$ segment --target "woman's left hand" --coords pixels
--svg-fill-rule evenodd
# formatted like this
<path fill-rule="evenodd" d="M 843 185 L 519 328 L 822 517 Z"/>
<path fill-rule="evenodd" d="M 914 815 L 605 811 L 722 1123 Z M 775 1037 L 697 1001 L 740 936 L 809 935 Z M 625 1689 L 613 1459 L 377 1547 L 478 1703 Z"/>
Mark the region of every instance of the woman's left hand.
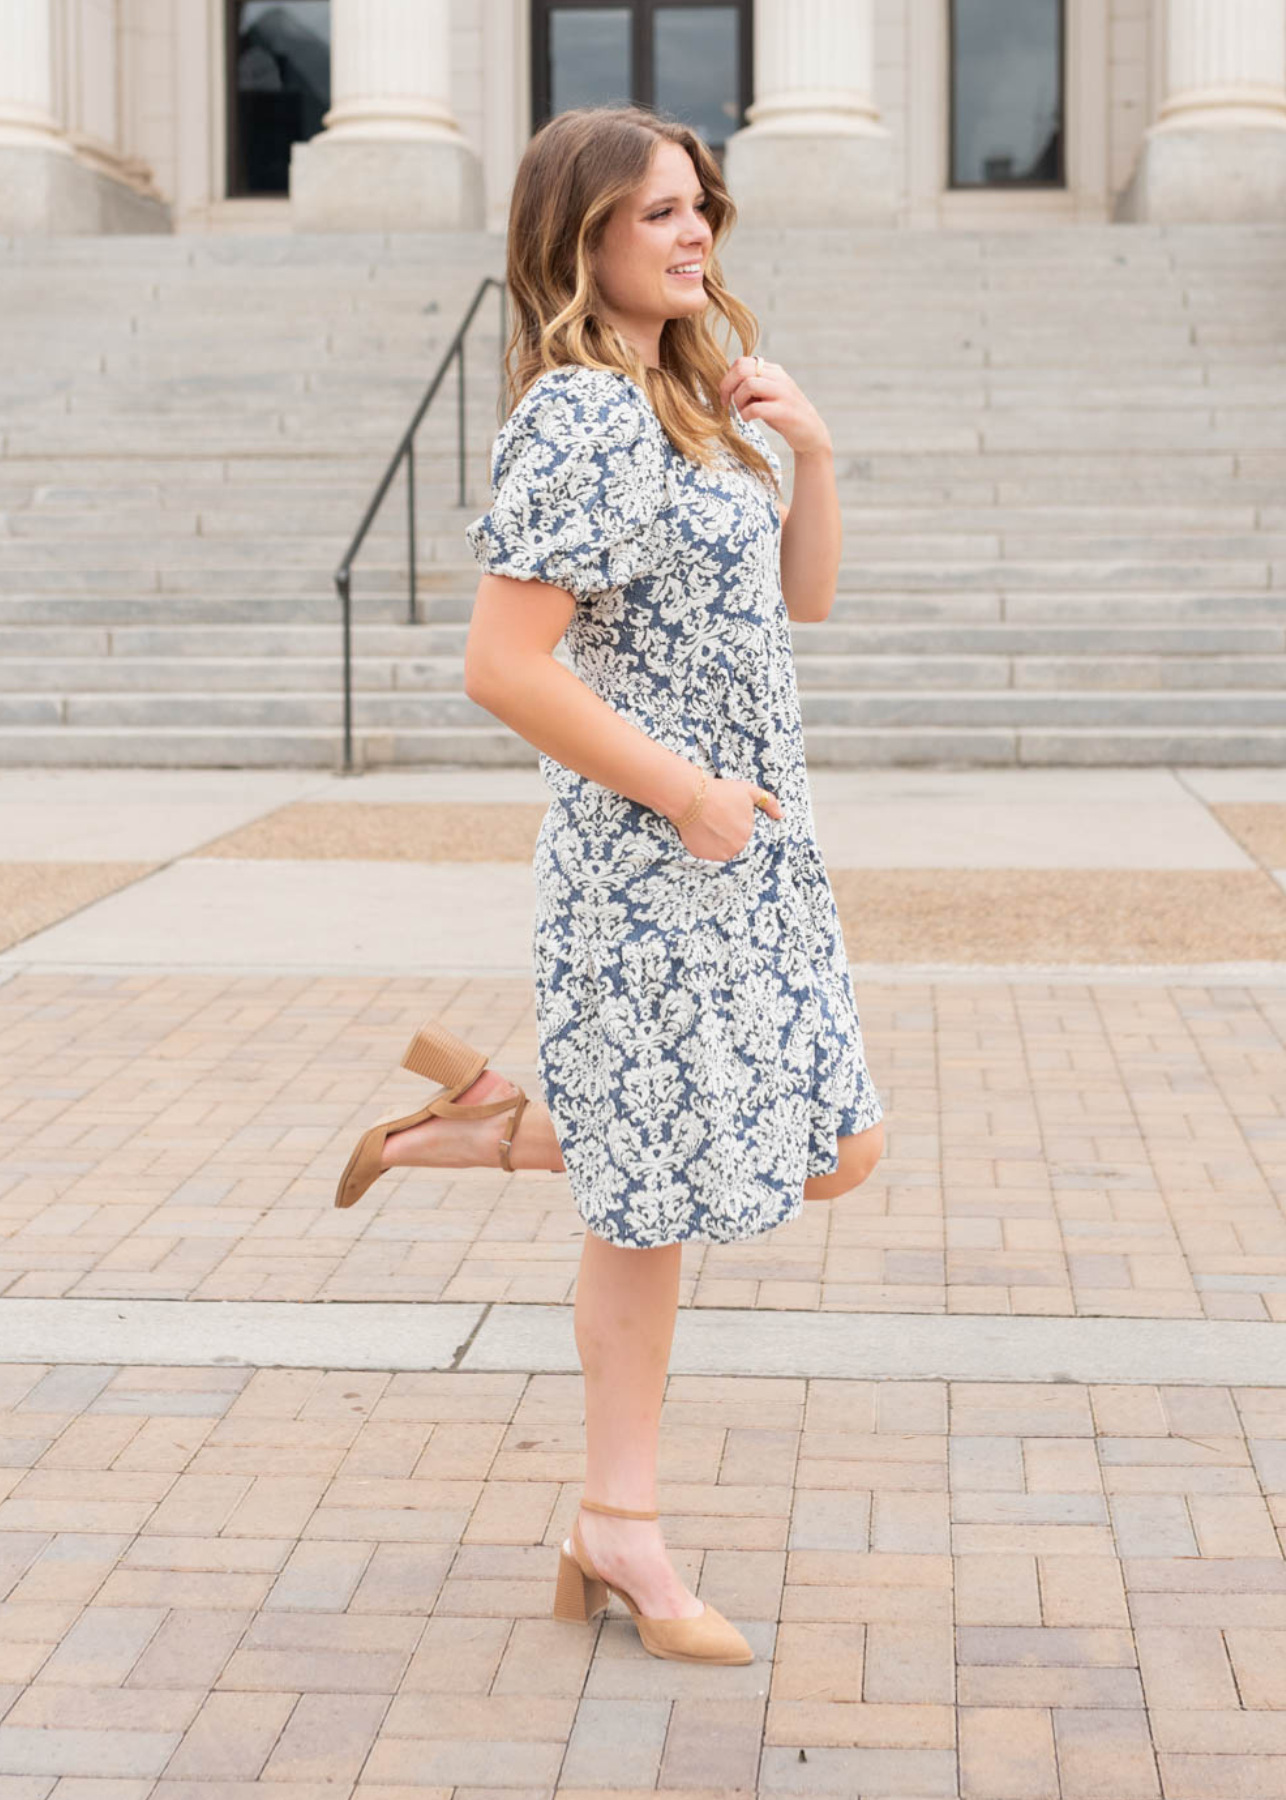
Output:
<path fill-rule="evenodd" d="M 755 355 L 743 355 L 734 360 L 720 382 L 718 392 L 721 405 L 726 408 L 734 402 L 743 419 L 760 418 L 782 436 L 796 455 L 832 448 L 830 434 L 816 409 L 780 364 L 762 359 L 761 372 L 757 374 Z"/>

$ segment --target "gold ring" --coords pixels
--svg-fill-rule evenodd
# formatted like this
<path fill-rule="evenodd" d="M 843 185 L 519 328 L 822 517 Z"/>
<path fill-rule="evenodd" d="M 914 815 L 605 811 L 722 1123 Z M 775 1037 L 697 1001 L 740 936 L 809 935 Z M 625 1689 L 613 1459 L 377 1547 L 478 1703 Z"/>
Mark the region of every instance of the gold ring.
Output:
<path fill-rule="evenodd" d="M 763 367 L 763 358 L 761 354 L 756 354 L 755 359 L 756 366 L 755 371 L 756 375 L 761 375 Z"/>

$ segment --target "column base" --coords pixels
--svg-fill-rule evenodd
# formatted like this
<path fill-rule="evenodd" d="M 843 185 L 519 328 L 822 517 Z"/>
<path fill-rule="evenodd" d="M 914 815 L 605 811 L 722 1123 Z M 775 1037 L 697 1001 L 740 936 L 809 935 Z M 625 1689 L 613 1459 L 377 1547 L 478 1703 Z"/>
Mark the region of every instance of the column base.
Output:
<path fill-rule="evenodd" d="M 169 233 L 172 229 L 170 210 L 165 202 L 142 195 L 127 184 L 88 167 L 64 151 L 0 145 L 0 232 L 11 234 L 56 234 Z"/>
<path fill-rule="evenodd" d="M 895 222 L 898 210 L 894 148 L 887 133 L 790 133 L 747 126 L 727 139 L 723 172 L 738 211 L 738 222 L 750 226 L 826 226 Z"/>
<path fill-rule="evenodd" d="M 296 231 L 474 230 L 484 226 L 484 193 L 480 159 L 465 140 L 331 138 L 325 133 L 293 145 L 290 168 L 291 227 Z"/>
<path fill-rule="evenodd" d="M 1118 198 L 1113 217 L 1119 222 L 1281 222 L 1286 216 L 1286 129 L 1267 127 L 1155 127 L 1145 135 L 1132 177 Z"/>

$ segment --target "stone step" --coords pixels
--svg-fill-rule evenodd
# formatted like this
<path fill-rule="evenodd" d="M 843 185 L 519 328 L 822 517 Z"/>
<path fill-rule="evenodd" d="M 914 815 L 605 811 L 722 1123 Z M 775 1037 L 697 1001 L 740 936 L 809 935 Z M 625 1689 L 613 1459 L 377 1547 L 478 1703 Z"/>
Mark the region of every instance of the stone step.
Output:
<path fill-rule="evenodd" d="M 1184 342 L 1148 355 L 1085 342 L 1084 327 L 1041 359 L 1030 349 L 1019 367 L 1007 357 L 995 363 L 986 355 L 986 329 L 921 343 L 913 361 L 902 337 L 886 340 L 892 363 L 854 352 L 850 338 L 841 331 L 796 332 L 783 322 L 762 337 L 757 348 L 768 358 L 783 362 L 798 379 L 843 377 L 843 397 L 849 405 L 868 394 L 991 391 L 1077 392 L 1069 368 L 1119 379 L 1132 390 L 1155 390 L 1163 404 L 1202 393 L 1250 388 L 1245 356 Z M 230 340 L 219 346 L 218 368 L 254 403 L 276 391 L 325 395 L 370 391 L 379 402 L 408 391 L 418 400 L 449 348 L 449 334 L 428 332 L 418 318 L 373 329 L 369 325 Z M 120 395 L 133 405 L 150 382 L 159 396 L 196 401 L 218 389 L 192 373 L 197 355 L 210 349 L 211 335 L 203 326 L 204 341 L 144 340 L 123 325 L 96 345 L 79 340 L 79 354 L 68 355 L 66 321 L 29 335 L 25 349 L 44 348 L 50 355 L 12 378 L 15 395 Z M 469 416 L 491 404 L 500 370 L 499 347 L 492 338 L 471 338 L 466 351 L 466 403 Z M 1286 369 L 1286 350 L 1263 346 L 1254 365 L 1271 381 L 1280 381 Z M 453 412 L 456 405 L 456 371 L 450 369 L 443 390 Z"/>
<path fill-rule="evenodd" d="M 941 728 L 914 726 L 903 728 L 811 728 L 804 736 L 809 767 L 929 766 L 1283 766 L 1286 762 L 1286 735 L 1277 729 L 1059 729 Z M 232 744 L 226 730 L 0 727 L 0 766 L 271 767 L 340 768 L 343 738 L 334 731 L 241 731 Z M 508 729 L 484 726 L 473 729 L 433 729 L 354 732 L 354 767 L 464 766 L 537 767 L 537 751 Z"/>
<path fill-rule="evenodd" d="M 56 519 L 14 512 L 0 514 L 0 562 L 10 573 L 48 568 L 155 571 L 194 566 L 256 568 L 264 559 L 264 531 L 223 532 L 198 530 L 199 515 L 167 515 L 164 529 L 102 531 L 100 522 L 80 520 L 80 530 L 63 530 Z M 881 570 L 895 561 L 915 569 L 917 581 L 926 567 L 953 568 L 967 563 L 994 571 L 1069 563 L 1078 572 L 1098 563 L 1137 571 L 1154 568 L 1158 533 L 1051 533 L 1035 530 L 921 529 L 902 534 L 856 522 L 846 545 L 859 538 L 867 549 L 866 570 Z M 1167 553 L 1189 558 L 1187 579 L 1195 579 L 1197 562 L 1208 579 L 1250 582 L 1274 560 L 1286 559 L 1286 533 L 1164 533 Z M 480 571 L 460 528 L 449 535 L 431 534 L 417 528 L 418 578 L 430 587 L 476 579 Z M 277 566 L 318 567 L 326 557 L 331 575 L 353 533 L 316 530 L 272 532 L 272 560 Z M 391 510 L 366 535 L 360 566 L 397 566 L 406 553 L 406 519 Z M 840 581 L 854 583 L 857 574 L 851 565 L 841 565 Z M 1169 571 L 1181 566 L 1177 561 L 1160 565 Z"/>
<path fill-rule="evenodd" d="M 1186 474 L 1180 467 L 1141 479 L 1129 466 L 1097 478 L 1061 470 L 1052 460 L 1047 471 L 1034 475 L 1028 458 L 1025 473 L 1011 478 L 1000 458 L 973 459 L 974 475 L 930 465 L 929 459 L 852 458 L 837 473 L 842 521 L 860 528 L 872 519 L 913 529 L 931 513 L 945 513 L 943 528 L 970 529 L 979 518 L 987 529 L 1026 519 L 1063 529 L 1127 529 L 1131 523 L 1151 529 L 1282 528 L 1283 473 L 1254 478 L 1211 469 Z M 355 528 L 383 470 L 365 471 L 347 482 L 331 479 L 326 470 L 290 483 L 245 480 L 234 462 L 230 478 L 213 491 L 208 486 L 179 482 L 106 483 L 100 497 L 85 481 L 5 480 L 0 472 L 0 506 L 6 511 L 70 520 L 111 518 L 125 507 L 157 514 L 189 511 L 203 516 L 214 509 L 247 518 L 259 529 L 283 529 L 296 522 L 296 508 L 319 508 L 323 519 L 332 522 L 336 511 Z M 417 518 L 423 531 L 460 531 L 490 500 L 489 485 L 470 479 L 471 498 L 463 509 L 455 498 L 455 479 L 417 486 Z M 391 487 L 377 520 L 405 518 L 405 486 Z M 915 460 L 926 462 L 918 474 L 911 465 Z"/>
<path fill-rule="evenodd" d="M 836 457 L 836 481 L 852 480 L 863 489 L 882 481 L 906 486 L 976 478 L 981 471 L 1014 487 L 1033 474 L 1041 480 L 1096 482 L 1104 501 L 1121 500 L 1121 483 L 1130 483 L 1130 501 L 1164 496 L 1164 483 L 1174 484 L 1177 496 L 1206 504 L 1221 497 L 1237 499 L 1244 481 L 1276 482 L 1268 497 L 1279 502 L 1286 473 L 1286 450 L 1189 452 L 1159 459 L 1135 450 L 1084 452 L 1061 448 L 980 457 L 975 445 L 961 451 L 907 451 L 869 449 Z M 50 456 L 7 455 L 0 463 L 0 480 L 45 485 L 58 482 L 119 483 L 122 479 L 157 484 L 162 493 L 185 482 L 202 481 L 226 486 L 230 500 L 254 492 L 260 483 L 304 487 L 320 482 L 350 485 L 364 502 L 384 470 L 401 433 L 386 445 L 353 454 L 350 446 L 326 447 L 303 454 L 284 446 L 274 455 L 251 454 L 234 458 L 191 456 L 176 452 L 158 459 L 151 443 L 123 457 L 66 446 Z M 448 496 L 456 470 L 454 443 L 441 453 L 421 447 L 427 504 L 431 493 L 429 469 L 438 468 Z M 474 444 L 473 455 L 485 465 L 489 443 Z M 770 434 L 777 447 L 790 451 L 777 434 Z"/>
<path fill-rule="evenodd" d="M 1147 336 L 1111 344 L 1094 339 L 1092 318 L 1078 335 L 1023 344 L 993 340 L 985 327 L 947 328 L 856 342 L 846 330 L 818 324 L 798 334 L 784 316 L 768 323 L 756 347 L 763 355 L 786 365 L 797 378 L 827 379 L 837 370 L 902 370 L 913 384 L 929 377 L 990 381 L 1008 371 L 1014 383 L 1029 373 L 1038 381 L 1077 370 L 1138 380 L 1144 370 L 1153 385 L 1176 379 L 1192 385 L 1208 377 L 1240 384 L 1248 364 L 1279 374 L 1286 363 L 1286 345 L 1257 339 L 1220 341 L 1172 336 L 1160 343 Z M 354 380 L 366 374 L 385 379 L 390 368 L 415 368 L 421 393 L 445 355 L 451 335 L 427 332 L 416 317 L 405 321 L 337 323 L 272 336 L 259 328 L 228 342 L 219 360 L 240 374 L 293 370 L 305 375 L 341 369 Z M 150 331 L 142 350 L 135 320 L 124 320 L 103 330 L 97 320 L 78 326 L 60 318 L 57 329 L 7 331 L 6 348 L 27 358 L 56 355 L 61 377 L 137 380 L 186 379 L 198 357 L 212 349 L 209 331 Z M 480 392 L 500 357 L 492 341 L 473 339 L 466 350 L 466 393 Z M 445 377 L 451 406 L 455 406 L 454 370 Z"/>
<path fill-rule="evenodd" d="M 1085 509 L 1070 522 L 1055 509 L 982 506 L 946 508 L 841 508 L 842 528 L 878 542 L 881 555 L 936 554 L 1140 556 L 1153 553 L 1160 532 L 1170 548 L 1182 546 L 1205 557 L 1286 556 L 1286 529 L 1255 528 L 1256 508 L 1239 506 L 1235 524 L 1210 507 L 1204 518 L 1194 518 L 1175 507 L 1119 509 L 1114 517 L 1104 509 Z M 84 540 L 98 545 L 140 540 L 260 541 L 269 529 L 275 543 L 332 541 L 342 550 L 353 532 L 336 528 L 336 516 L 360 518 L 364 508 L 308 503 L 295 503 L 284 517 L 279 507 L 254 511 L 121 506 L 111 510 L 0 508 L 0 557 L 9 560 L 20 554 L 19 542 Z M 450 518 L 417 509 L 417 548 L 432 561 L 467 560 L 460 553 L 466 520 L 459 508 Z M 406 508 L 389 502 L 374 519 L 364 542 L 390 550 L 406 546 Z"/>
<path fill-rule="evenodd" d="M 912 653 L 900 655 L 867 651 L 857 654 L 796 655 L 795 668 L 800 692 L 917 691 L 921 690 L 1159 692 L 1286 691 L 1286 654 L 1207 654 L 1196 656 L 1106 655 L 1062 656 Z M 89 693 L 162 694 L 198 684 L 204 693 L 315 694 L 337 691 L 342 677 L 336 655 L 147 656 L 124 653 L 23 655 L 21 647 L 0 660 L 0 694 L 67 697 Z M 370 651 L 364 643 L 353 659 L 354 690 L 452 693 L 463 690 L 463 659 L 460 651 L 393 656 Z"/>
<path fill-rule="evenodd" d="M 1286 624 L 1194 623 L 1182 624 L 967 622 L 890 623 L 886 621 L 835 622 L 834 615 L 822 622 L 791 622 L 797 666 L 806 659 L 949 656 L 999 658 L 1099 659 L 1114 663 L 1122 658 L 1184 660 L 1200 664 L 1211 658 L 1232 657 L 1267 662 L 1286 651 Z M 0 658 L 94 658 L 163 660 L 180 666 L 189 659 L 334 659 L 337 653 L 337 619 L 322 625 L 282 622 L 117 624 L 109 618 L 100 625 L 0 624 Z M 469 628 L 468 618 L 411 625 L 362 618 L 355 631 L 355 657 L 406 659 L 463 656 Z"/>
<path fill-rule="evenodd" d="M 849 432 L 863 419 L 884 414 L 915 417 L 940 411 L 980 423 L 990 411 L 1016 412 L 1040 407 L 1075 414 L 1147 407 L 1173 416 L 1277 406 L 1286 395 L 1286 366 L 1222 376 L 1196 365 L 1151 369 L 1146 380 L 1123 370 L 1070 374 L 1065 363 L 1056 370 L 999 371 L 991 368 L 920 367 L 901 377 L 884 368 L 878 378 L 861 377 L 829 359 L 798 355 L 779 347 L 776 356 L 804 388 L 831 390 L 842 379 L 843 396 L 828 399 L 826 416 L 831 428 Z M 38 418 L 51 430 L 60 418 L 86 422 L 226 419 L 273 420 L 281 413 L 314 413 L 343 420 L 354 409 L 390 426 L 407 419 L 425 392 L 425 376 L 390 374 L 378 364 L 319 370 L 311 364 L 299 370 L 225 372 L 205 383 L 148 369 L 120 378 L 110 374 L 72 379 L 65 374 L 32 376 L 15 381 L 6 396 L 9 417 L 26 423 Z M 489 364 L 480 367 L 469 386 L 465 428 L 471 436 L 495 424 L 494 378 Z M 453 384 L 426 416 L 425 431 L 446 413 L 454 430 L 457 406 Z"/>
<path fill-rule="evenodd" d="M 907 766 L 1169 766 L 1280 767 L 1286 764 L 1286 735 L 1279 730 L 1228 729 L 1037 729 L 1029 727 L 1017 730 L 913 727 L 904 730 L 816 727 L 806 732 L 806 756 L 811 767 Z"/>
<path fill-rule="evenodd" d="M 1190 692 L 925 689 L 915 692 L 851 689 L 801 692 L 802 713 L 807 726 L 873 727 L 918 725 L 939 727 L 1214 728 L 1282 729 L 1286 722 L 1286 693 L 1248 689 Z M 65 725 L 91 727 L 220 727 L 229 732 L 292 727 L 315 729 L 339 726 L 342 718 L 342 693 L 337 680 L 332 691 L 296 693 L 195 692 L 88 692 L 42 695 L 0 693 L 0 724 Z M 479 723 L 486 712 L 457 688 L 441 691 L 361 691 L 355 697 L 363 729 L 384 730 L 428 725 L 456 726 Z"/>
<path fill-rule="evenodd" d="M 114 482 L 97 487 L 83 482 L 6 482 L 0 474 L 0 511 L 14 527 L 20 520 L 43 521 L 41 533 L 75 529 L 77 535 L 114 535 L 176 529 L 235 535 L 271 529 L 291 535 L 333 527 L 337 513 L 360 520 L 374 486 L 362 482 L 310 481 L 271 484 Z M 917 531 L 928 521 L 941 531 L 1044 531 L 1197 535 L 1286 529 L 1286 505 L 1262 505 L 1236 498 L 1221 503 L 1193 485 L 1205 498 L 1187 503 L 1121 501 L 1118 488 L 1098 503 L 1065 502 L 1021 507 L 996 502 L 989 493 L 972 503 L 948 504 L 927 498 L 928 486 L 904 494 L 850 495 L 841 503 L 841 521 L 847 529 Z M 417 527 L 425 536 L 458 536 L 474 514 L 428 490 L 417 497 Z M 372 529 L 405 528 L 405 489 L 391 490 Z"/>
<path fill-rule="evenodd" d="M 1286 590 L 1227 590 L 1191 593 L 1123 591 L 1108 587 L 1095 594 L 1055 589 L 918 590 L 890 585 L 876 592 L 838 592 L 826 621 L 806 623 L 807 630 L 879 625 L 960 627 L 993 624 L 1090 627 L 1095 624 L 1181 627 L 1222 622 L 1244 626 L 1286 620 Z M 81 591 L 70 591 L 74 578 L 53 572 L 29 576 L 10 593 L 0 571 L 0 627 L 38 626 L 281 625 L 339 626 L 342 612 L 332 583 L 321 579 L 302 583 L 281 571 L 261 571 L 250 596 L 245 579 L 234 571 L 221 584 L 215 571 L 185 588 L 172 577 L 164 591 L 142 588 L 133 576 L 84 573 L 75 579 Z M 355 583 L 352 614 L 356 627 L 400 623 L 407 618 L 406 582 L 403 572 L 362 573 Z M 468 623 L 475 599 L 471 589 L 418 595 L 418 621 L 423 624 Z"/>
<path fill-rule="evenodd" d="M 795 655 L 796 678 L 801 694 L 812 691 L 956 689 L 1108 693 L 1192 691 L 1217 694 L 1263 690 L 1286 695 L 1286 654 L 1223 655 L 1209 652 L 1197 656 L 1107 655 L 1100 653 L 1080 656 L 1039 656 L 1026 651 L 1011 656 L 963 655 L 920 653 L 900 656 L 886 653 Z M 399 671 L 397 687 L 416 685 Z"/>
<path fill-rule="evenodd" d="M 934 233 L 738 230 L 723 267 L 761 324 L 760 348 L 827 400 L 846 543 L 836 598 L 825 622 L 791 625 L 811 761 L 1281 761 L 1286 665 L 1286 318 L 1280 306 L 1286 235 L 1279 227 L 1161 228 L 1099 225 Z M 496 234 L 277 234 L 121 244 L 0 242 L 11 379 L 0 443 L 0 702 L 16 709 L 0 736 L 0 759 L 36 758 L 331 765 L 338 753 L 339 608 L 332 573 L 467 299 L 504 258 Z M 452 376 L 419 435 L 419 626 L 406 625 L 405 500 L 390 493 L 356 565 L 353 611 L 359 754 L 374 761 L 535 761 L 535 751 L 463 697 L 461 661 L 479 576 L 462 534 L 488 503 L 500 341 L 490 296 L 467 353 L 466 500 L 458 504 Z M 774 433 L 789 495 L 794 458 Z"/>
<path fill-rule="evenodd" d="M 1190 388 L 1175 389 L 1165 402 L 1124 393 L 1067 391 L 1045 399 L 1019 388 L 1008 394 L 991 389 L 936 395 L 929 391 L 828 400 L 824 416 L 837 454 L 896 445 L 903 436 L 917 447 L 1008 448 L 1013 444 L 1038 450 L 1147 447 L 1168 454 L 1245 447 L 1283 448 L 1282 438 L 1269 435 L 1281 400 L 1271 384 L 1255 399 Z M 304 441 L 320 448 L 387 443 L 391 453 L 423 391 L 418 382 L 379 403 L 363 395 L 286 394 L 258 405 L 235 394 L 182 404 L 149 391 L 126 403 L 79 392 L 8 403 L 5 427 L 6 455 L 145 448 L 159 432 L 179 450 L 231 454 Z M 416 444 L 454 452 L 457 430 L 453 396 L 427 411 Z M 485 445 L 498 424 L 491 395 L 466 417 L 466 446 Z"/>
<path fill-rule="evenodd" d="M 1021 657 L 1180 658 L 1203 660 L 1216 655 L 1269 658 L 1286 651 L 1286 624 L 1243 624 L 1234 621 L 1170 623 L 1124 623 L 1117 619 L 1096 620 L 1079 625 L 1039 621 L 892 623 L 876 620 L 842 623 L 833 614 L 825 621 L 792 625 L 797 662 L 804 656 L 966 654 Z M 427 627 L 444 647 L 451 643 L 450 633 L 459 631 L 461 647 L 468 625 Z M 363 640 L 389 627 L 363 626 Z M 120 648 L 120 632 L 113 632 L 113 648 Z"/>
<path fill-rule="evenodd" d="M 1067 383 L 1070 370 L 1121 376 L 1127 383 L 1160 384 L 1171 371 L 1186 386 L 1202 382 L 1242 384 L 1250 363 L 1278 376 L 1286 362 L 1286 339 L 1270 325 L 1251 325 L 1226 340 L 1202 334 L 1180 318 L 1159 332 L 1152 321 L 1105 344 L 1092 337 L 1098 321 L 1114 306 L 1109 299 L 1062 332 L 1028 336 L 1000 328 L 992 321 L 944 319 L 937 324 L 909 317 L 887 332 L 857 332 L 821 321 L 802 326 L 793 312 L 764 316 L 756 349 L 767 357 L 814 376 L 840 371 L 864 382 L 873 370 L 902 372 L 913 387 L 938 374 L 965 385 L 1008 381 L 1013 386 L 1029 373 L 1039 382 Z M 160 381 L 176 394 L 200 394 L 191 374 L 203 358 L 243 383 L 257 376 L 318 392 L 358 386 L 365 380 L 422 394 L 450 350 L 450 333 L 427 329 L 420 318 L 308 322 L 276 338 L 237 321 L 222 340 L 206 328 L 178 327 L 163 320 L 80 321 L 57 315 L 38 331 L 18 328 L 7 336 L 7 348 L 22 352 L 31 392 L 92 394 L 117 387 Z M 500 363 L 499 348 L 492 339 L 473 339 L 466 348 L 466 404 L 477 407 L 495 393 Z M 455 408 L 456 373 L 448 367 L 442 390 Z M 906 311 L 905 303 L 890 301 L 889 310 Z"/>
<path fill-rule="evenodd" d="M 1286 434 L 1274 409 L 1266 408 L 1255 426 L 1200 423 L 1191 430 L 1150 420 L 1145 416 L 1084 415 L 1098 422 L 1083 425 L 1070 418 L 1008 422 L 995 412 L 978 423 L 955 423 L 941 413 L 926 414 L 922 425 L 903 420 L 881 425 L 868 417 L 857 432 L 834 431 L 834 468 L 841 499 L 848 498 L 845 485 L 872 479 L 871 459 L 956 457 L 961 463 L 956 479 L 1008 479 L 1013 500 L 1057 498 L 1057 490 L 1042 493 L 1040 484 L 1063 472 L 1044 458 L 1054 448 L 1083 453 L 1088 446 L 1128 459 L 1121 470 L 1141 501 L 1165 496 L 1238 499 L 1236 460 L 1259 450 L 1286 451 Z M 314 420 L 299 427 L 267 425 L 254 436 L 241 422 L 224 431 L 200 421 L 191 429 L 160 419 L 141 435 L 118 427 L 50 435 L 37 425 L 0 439 L 0 457 L 60 459 L 73 444 L 119 466 L 133 457 L 142 438 L 167 437 L 177 456 L 211 458 L 243 467 L 270 453 L 293 456 L 318 468 L 337 445 L 366 450 L 360 478 L 368 496 L 386 469 L 401 434 L 399 423 L 373 431 L 349 422 Z M 439 504 L 456 504 L 458 476 L 454 443 L 423 441 L 417 446 L 417 485 L 426 496 L 437 494 Z M 465 450 L 466 505 L 485 506 L 490 494 L 492 436 L 479 435 Z M 1201 493 L 1198 457 L 1214 449 L 1229 458 L 1216 473 L 1220 491 Z M 996 458 L 1010 454 L 1031 464 L 1023 474 L 1003 476 Z M 790 496 L 792 459 L 786 445 L 772 445 L 782 460 L 785 491 Z M 1108 496 L 1109 473 L 1105 470 L 1088 476 Z M 875 479 L 906 479 L 889 468 L 876 473 Z"/>
<path fill-rule="evenodd" d="M 1286 592 L 1286 552 L 1281 539 L 1265 538 L 1241 554 L 1200 551 L 1164 560 L 1147 556 L 1153 546 L 1140 542 L 1134 554 L 1105 550 L 1099 558 L 1074 539 L 1052 549 L 1050 554 L 1004 557 L 988 539 L 961 536 L 943 541 L 938 555 L 925 555 L 925 539 L 880 540 L 862 560 L 840 563 L 838 592 L 863 593 L 893 588 L 918 591 L 997 591 L 1065 588 L 1080 594 L 1103 588 L 1151 593 L 1281 589 Z M 132 577 L 138 586 L 166 592 L 220 591 L 230 580 L 245 588 L 279 592 L 283 581 L 302 594 L 333 592 L 334 570 L 345 546 L 342 539 L 325 546 L 308 537 L 274 541 L 268 569 L 263 542 L 253 539 L 209 539 L 172 537 L 142 548 L 129 539 L 12 540 L 0 546 L 0 594 L 36 592 L 52 578 L 73 592 L 83 578 Z M 480 567 L 456 548 L 450 561 L 419 563 L 416 584 L 425 596 L 476 588 Z M 405 563 L 369 545 L 355 568 L 354 581 L 370 592 L 408 584 Z"/>

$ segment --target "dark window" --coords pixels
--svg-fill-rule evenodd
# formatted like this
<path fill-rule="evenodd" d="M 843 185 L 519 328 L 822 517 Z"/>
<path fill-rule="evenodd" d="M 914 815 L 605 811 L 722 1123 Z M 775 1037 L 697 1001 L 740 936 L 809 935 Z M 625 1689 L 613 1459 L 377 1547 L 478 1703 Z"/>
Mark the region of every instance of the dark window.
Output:
<path fill-rule="evenodd" d="M 693 0 L 638 0 L 619 6 L 589 5 L 580 0 L 532 0 L 532 129 L 559 112 L 582 105 L 640 102 L 686 122 L 703 138 L 720 162 L 727 137 L 741 127 L 753 94 L 751 0 L 732 0 L 725 4 L 698 4 Z"/>
<path fill-rule="evenodd" d="M 950 99 L 951 187 L 1064 186 L 1064 0 L 950 0 Z"/>
<path fill-rule="evenodd" d="M 603 100 L 628 100 L 631 89 L 631 20 L 629 7 L 555 7 L 551 8 L 548 17 L 548 62 L 551 99 L 550 114 Z"/>
<path fill-rule="evenodd" d="M 330 0 L 229 0 L 227 39 L 228 49 L 228 195 L 235 196 L 288 193 L 291 146 L 318 133 L 330 104 Z"/>

